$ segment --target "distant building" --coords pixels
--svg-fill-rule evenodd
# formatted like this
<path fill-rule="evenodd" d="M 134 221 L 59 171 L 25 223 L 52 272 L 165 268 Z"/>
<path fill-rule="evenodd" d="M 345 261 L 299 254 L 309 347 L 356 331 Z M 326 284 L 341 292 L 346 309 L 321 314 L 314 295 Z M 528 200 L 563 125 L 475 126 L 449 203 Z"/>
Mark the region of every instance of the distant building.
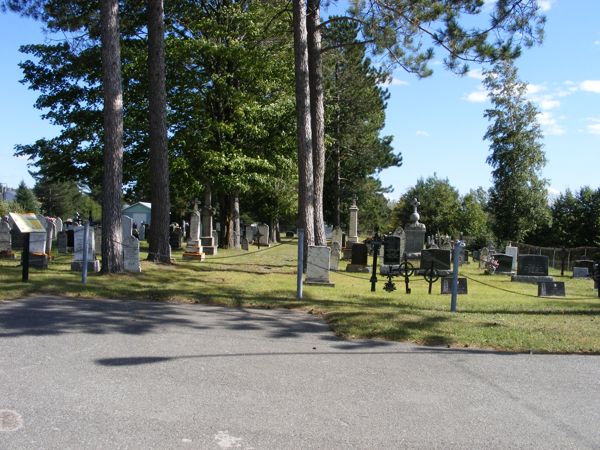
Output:
<path fill-rule="evenodd" d="M 4 184 L 0 182 L 0 200 L 7 201 L 14 201 L 16 198 L 16 190 L 13 189 L 8 187 Z"/>
<path fill-rule="evenodd" d="M 146 224 L 150 224 L 151 220 L 151 203 L 145 202 L 138 202 L 128 206 L 124 206 L 122 210 L 122 214 L 132 218 L 134 222 L 139 226 L 143 223 Z"/>

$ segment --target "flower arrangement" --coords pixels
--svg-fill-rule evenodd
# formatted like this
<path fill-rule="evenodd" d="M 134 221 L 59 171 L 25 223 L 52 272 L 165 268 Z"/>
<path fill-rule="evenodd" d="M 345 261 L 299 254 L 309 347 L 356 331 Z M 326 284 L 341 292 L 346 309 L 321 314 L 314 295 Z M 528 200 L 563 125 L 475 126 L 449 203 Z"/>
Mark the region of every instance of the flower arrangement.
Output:
<path fill-rule="evenodd" d="M 495 258 L 491 257 L 485 262 L 485 269 L 484 273 L 487 274 L 494 274 L 499 266 L 499 262 Z"/>

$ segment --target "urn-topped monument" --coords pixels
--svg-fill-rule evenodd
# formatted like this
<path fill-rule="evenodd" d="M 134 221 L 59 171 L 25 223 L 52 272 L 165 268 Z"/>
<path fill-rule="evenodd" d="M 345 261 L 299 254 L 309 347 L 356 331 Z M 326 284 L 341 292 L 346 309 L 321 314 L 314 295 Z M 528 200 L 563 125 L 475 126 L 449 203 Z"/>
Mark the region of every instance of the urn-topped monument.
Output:
<path fill-rule="evenodd" d="M 419 222 L 420 216 L 417 209 L 420 203 L 416 197 L 412 202 L 414 210 L 410 217 L 410 223 L 406 225 L 404 230 L 406 239 L 405 250 L 408 258 L 420 258 L 421 251 L 423 250 L 425 240 L 426 228 L 425 224 Z"/>

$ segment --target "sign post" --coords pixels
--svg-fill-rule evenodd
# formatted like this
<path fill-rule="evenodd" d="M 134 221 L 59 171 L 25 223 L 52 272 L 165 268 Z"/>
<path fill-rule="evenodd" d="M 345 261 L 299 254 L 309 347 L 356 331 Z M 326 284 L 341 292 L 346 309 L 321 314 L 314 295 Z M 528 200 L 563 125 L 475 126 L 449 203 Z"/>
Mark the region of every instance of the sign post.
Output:
<path fill-rule="evenodd" d="M 22 256 L 22 282 L 27 282 L 29 278 L 29 265 L 30 243 L 30 233 L 35 232 L 46 232 L 45 228 L 34 213 L 19 214 L 17 213 L 8 213 L 21 233 L 24 234 Z"/>

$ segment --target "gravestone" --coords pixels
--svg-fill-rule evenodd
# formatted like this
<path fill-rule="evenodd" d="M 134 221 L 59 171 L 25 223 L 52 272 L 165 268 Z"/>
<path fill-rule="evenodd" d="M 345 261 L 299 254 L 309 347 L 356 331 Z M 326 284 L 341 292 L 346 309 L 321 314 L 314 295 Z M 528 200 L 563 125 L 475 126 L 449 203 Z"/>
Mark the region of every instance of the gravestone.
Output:
<path fill-rule="evenodd" d="M 426 228 L 425 224 L 419 222 L 420 216 L 417 210 L 417 208 L 420 204 L 416 198 L 415 198 L 412 203 L 414 210 L 410 217 L 411 221 L 404 229 L 406 240 L 405 248 L 408 258 L 419 258 L 424 246 L 426 232 Z"/>
<path fill-rule="evenodd" d="M 480 269 L 485 266 L 485 264 L 489 261 L 490 257 L 490 250 L 486 247 L 485 247 L 480 250 L 479 255 L 479 267 Z"/>
<path fill-rule="evenodd" d="M 538 297 L 560 296 L 564 297 L 566 295 L 565 290 L 565 282 L 538 282 Z"/>
<path fill-rule="evenodd" d="M 139 241 L 142 241 L 146 239 L 146 225 L 143 221 L 140 226 L 138 231 Z"/>
<path fill-rule="evenodd" d="M 201 215 L 197 208 L 197 202 L 195 202 L 193 211 L 192 211 L 190 223 L 190 236 L 187 242 L 186 249 L 182 256 L 184 260 L 204 261 L 205 257 L 205 252 L 204 254 L 200 238 Z"/>
<path fill-rule="evenodd" d="M 133 236 L 133 219 L 127 216 L 122 216 L 122 240 L 123 262 L 123 267 L 126 272 L 132 272 L 137 273 L 141 272 L 140 258 L 139 243 L 139 239 Z"/>
<path fill-rule="evenodd" d="M 594 264 L 595 264 L 593 260 L 575 260 L 573 264 L 573 268 L 578 267 L 584 267 L 588 268 L 588 272 L 590 276 L 593 274 L 594 270 Z"/>
<path fill-rule="evenodd" d="M 443 277 L 441 281 L 441 294 L 452 294 L 452 285 L 453 277 Z M 458 277 L 457 294 L 461 295 L 468 294 L 467 278 Z"/>
<path fill-rule="evenodd" d="M 505 250 L 505 254 L 509 255 L 513 257 L 513 262 L 512 271 L 517 271 L 518 274 L 518 247 L 515 247 L 510 244 L 506 246 Z"/>
<path fill-rule="evenodd" d="M 11 235 L 11 245 L 13 250 L 22 250 L 23 246 L 23 235 L 20 231 L 17 226 L 13 226 L 10 231 Z"/>
<path fill-rule="evenodd" d="M 59 254 L 65 254 L 68 252 L 67 245 L 67 232 L 65 231 L 59 231 L 57 235 L 57 249 Z"/>
<path fill-rule="evenodd" d="M 212 233 L 214 245 L 216 247 L 220 246 L 219 245 L 219 233 L 217 230 L 213 230 L 213 235 Z"/>
<path fill-rule="evenodd" d="M 466 263 L 468 262 L 468 253 L 464 246 L 460 246 L 458 250 L 459 254 L 458 255 L 458 262 L 459 266 L 461 266 Z M 451 249 L 451 256 L 453 262 L 454 260 L 454 252 L 457 248 L 455 247 Z"/>
<path fill-rule="evenodd" d="M 268 247 L 270 246 L 269 239 L 269 226 L 266 224 L 262 223 L 258 225 L 258 239 L 261 247 Z"/>
<path fill-rule="evenodd" d="M 432 261 L 433 263 L 433 269 L 437 270 L 442 275 L 448 275 L 451 270 L 451 250 L 439 249 L 425 249 L 421 251 L 420 262 L 420 268 L 418 272 L 422 275 L 427 270 L 432 269 Z"/>
<path fill-rule="evenodd" d="M 306 278 L 304 284 L 310 285 L 333 286 L 335 285 L 329 281 L 330 250 L 327 246 L 308 246 Z"/>
<path fill-rule="evenodd" d="M 74 229 L 71 225 L 67 230 L 66 232 L 67 234 L 67 247 L 73 251 L 74 247 Z"/>
<path fill-rule="evenodd" d="M 479 261 L 480 259 L 480 252 L 476 250 L 474 250 L 472 256 L 473 261 Z"/>
<path fill-rule="evenodd" d="M 498 266 L 495 273 L 504 274 L 512 274 L 513 260 L 512 256 L 504 254 L 496 253 L 491 256 L 498 262 Z"/>
<path fill-rule="evenodd" d="M 245 237 L 249 244 L 253 242 L 254 240 L 255 233 L 257 230 L 256 226 L 254 225 L 249 225 L 251 226 L 246 226 L 245 231 Z"/>
<path fill-rule="evenodd" d="M 63 222 L 61 218 L 59 217 L 57 217 L 56 220 L 56 228 L 57 234 L 63 231 Z"/>
<path fill-rule="evenodd" d="M 343 233 L 340 227 L 336 226 L 333 230 L 332 232 L 331 239 L 332 246 L 333 248 L 333 243 L 336 242 L 339 244 L 340 248 L 343 248 L 342 241 L 342 237 Z"/>
<path fill-rule="evenodd" d="M 353 242 L 354 243 L 358 242 L 358 213 L 359 209 L 356 204 L 356 196 L 353 197 L 353 202 L 349 209 L 349 234 L 348 238 L 349 246 L 351 247 Z"/>
<path fill-rule="evenodd" d="M 174 222 L 169 227 L 169 244 L 172 249 L 181 249 L 181 243 L 183 235 L 183 231 L 179 224 Z"/>
<path fill-rule="evenodd" d="M 404 253 L 405 241 L 405 235 L 389 235 L 384 237 L 383 247 L 383 264 L 388 265 L 399 265 L 402 261 Z"/>
<path fill-rule="evenodd" d="M 30 234 L 30 254 L 46 254 L 46 245 L 47 239 L 46 232 L 34 232 Z"/>
<path fill-rule="evenodd" d="M 368 248 L 366 244 L 362 243 L 352 243 L 352 252 L 351 263 L 347 265 L 346 270 L 348 272 L 354 272 L 367 273 L 369 272 L 368 263 Z"/>
<path fill-rule="evenodd" d="M 0 259 L 14 259 L 16 258 L 15 254 L 12 250 L 11 229 L 10 224 L 6 221 L 0 219 Z"/>
<path fill-rule="evenodd" d="M 332 245 L 330 257 L 330 270 L 337 271 L 339 268 L 339 263 L 341 255 L 341 244 L 337 241 L 333 240 Z"/>
<path fill-rule="evenodd" d="M 289 230 L 287 231 L 286 232 L 286 238 L 294 238 L 295 234 L 294 231 Z"/>
<path fill-rule="evenodd" d="M 540 255 L 520 255 L 518 261 L 517 275 L 538 276 L 548 276 L 549 259 L 548 256 Z"/>
<path fill-rule="evenodd" d="M 46 253 L 49 259 L 52 259 L 51 253 L 53 240 L 55 239 L 57 234 L 56 229 L 56 224 L 54 218 L 50 218 L 47 220 L 46 237 Z"/>
<path fill-rule="evenodd" d="M 84 251 L 87 251 L 87 268 L 88 272 L 93 272 L 95 273 L 100 271 L 100 263 L 96 258 L 96 254 L 95 249 L 96 245 L 94 228 L 90 227 L 88 232 L 86 249 L 84 249 L 83 243 L 85 232 L 85 226 L 78 226 L 73 229 L 74 235 L 74 257 L 71 263 L 71 270 L 81 272 L 83 267 Z"/>
<path fill-rule="evenodd" d="M 249 243 L 247 238 L 242 236 L 241 245 L 242 250 L 248 251 L 249 249 Z"/>
<path fill-rule="evenodd" d="M 590 273 L 588 268 L 586 267 L 580 267 L 574 266 L 573 269 L 573 278 L 589 278 L 591 274 Z"/>
<path fill-rule="evenodd" d="M 200 239 L 203 251 L 207 255 L 217 255 L 217 248 L 213 234 L 214 229 L 213 226 L 213 211 L 211 197 L 211 191 L 209 187 L 205 190 L 204 197 L 204 203 L 202 209 L 202 214 L 201 218 L 202 220 L 201 237 Z"/>

